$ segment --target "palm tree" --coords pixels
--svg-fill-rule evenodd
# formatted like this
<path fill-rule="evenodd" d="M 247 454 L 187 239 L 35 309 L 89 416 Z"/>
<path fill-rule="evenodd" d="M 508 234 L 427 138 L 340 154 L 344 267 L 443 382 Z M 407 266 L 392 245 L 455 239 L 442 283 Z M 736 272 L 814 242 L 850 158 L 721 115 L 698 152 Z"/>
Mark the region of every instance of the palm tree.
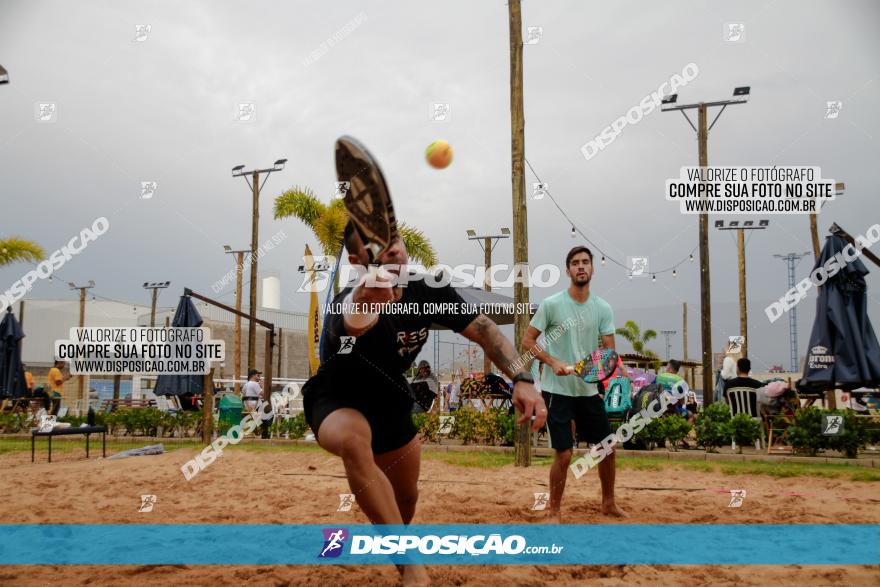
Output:
<path fill-rule="evenodd" d="M 348 220 L 348 212 L 342 199 L 333 199 L 328 206 L 319 200 L 310 188 L 294 186 L 276 198 L 274 206 L 274 219 L 296 217 L 310 228 L 318 241 L 324 255 L 335 257 L 343 247 L 343 233 Z M 397 226 L 410 259 L 427 267 L 437 264 L 437 254 L 422 231 L 401 222 Z M 334 282 L 334 291 L 338 293 L 338 274 Z"/>
<path fill-rule="evenodd" d="M 652 351 L 644 346 L 651 340 L 657 337 L 656 331 L 649 329 L 642 333 L 639 326 L 635 322 L 630 320 L 625 323 L 624 327 L 616 329 L 616 334 L 629 341 L 632 346 L 635 353 L 654 359 L 660 358 Z"/>
<path fill-rule="evenodd" d="M 11 237 L 6 239 L 0 239 L 0 266 L 11 264 L 17 262 L 25 261 L 36 262 L 43 260 L 45 256 L 43 248 L 36 243 L 15 237 Z"/>

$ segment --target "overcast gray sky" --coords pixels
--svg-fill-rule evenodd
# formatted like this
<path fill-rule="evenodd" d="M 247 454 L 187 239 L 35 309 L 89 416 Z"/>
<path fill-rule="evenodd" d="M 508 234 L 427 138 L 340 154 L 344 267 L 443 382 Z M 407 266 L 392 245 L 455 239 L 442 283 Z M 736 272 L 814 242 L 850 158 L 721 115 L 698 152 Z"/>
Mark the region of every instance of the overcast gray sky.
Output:
<path fill-rule="evenodd" d="M 11 83 L 0 87 L 1 236 L 19 235 L 39 242 L 50 254 L 100 215 L 110 219 L 111 230 L 58 272 L 64 282 L 95 279 L 99 296 L 146 303 L 143 281 L 172 280 L 160 301 L 172 306 L 184 285 L 206 294 L 232 265 L 220 246 L 244 247 L 250 240 L 250 196 L 243 180 L 229 177 L 234 164 L 263 167 L 282 157 L 290 160 L 285 170 L 269 177 L 261 201 L 261 241 L 283 229 L 289 238 L 261 260 L 261 268 L 281 272 L 283 308 L 305 310 L 307 295 L 296 293 L 303 245 L 317 243 L 301 222 L 272 219 L 273 197 L 295 185 L 308 186 L 328 201 L 334 185 L 333 142 L 341 133 L 360 137 L 380 160 L 390 183 L 399 218 L 426 231 L 443 263 L 482 263 L 482 250 L 464 236 L 467 227 L 485 233 L 511 224 L 508 10 L 503 1 L 391 2 L 81 2 L 1 0 L 0 61 L 10 72 Z M 651 113 L 587 162 L 579 148 L 689 62 L 699 65 L 699 76 L 680 92 L 680 102 L 725 99 L 736 85 L 752 86 L 751 103 L 727 109 L 709 136 L 710 165 L 813 165 L 848 187 L 818 218 L 822 236 L 833 220 L 858 235 L 877 222 L 880 40 L 880 4 L 870 1 L 828 2 L 781 0 L 774 2 L 525 2 L 522 25 L 544 27 L 539 43 L 524 46 L 526 155 L 559 203 L 589 238 L 617 259 L 646 254 L 653 268 L 667 267 L 685 258 L 697 243 L 697 220 L 663 199 L 663 181 L 697 160 L 696 135 L 678 113 Z M 772 254 L 811 251 L 807 216 L 773 216 L 769 230 L 751 233 L 747 246 L 751 354 L 760 367 L 788 363 L 788 318 L 770 325 L 762 309 L 787 289 L 785 266 Z M 699 355 L 699 287 L 697 263 L 685 263 L 672 275 L 628 280 L 624 271 L 610 263 L 597 268 L 593 290 L 614 305 L 618 324 L 633 317 L 645 328 L 681 330 L 681 301 L 690 302 L 690 357 Z M 734 234 L 712 231 L 711 242 L 714 349 L 738 330 L 736 251 Z M 530 263 L 563 263 L 566 250 L 583 240 L 570 238 L 570 226 L 547 198 L 528 202 Z M 435 171 L 424 163 L 424 148 L 438 137 L 451 142 L 456 158 L 447 170 Z M 815 294 L 800 305 L 800 352 L 804 353 L 815 309 Z M 39 281 L 29 296 L 40 298 L 73 297 L 65 285 Z M 878 268 L 869 265 L 870 313 L 878 325 Z M 0 269 L 0 290 L 5 290 L 30 267 L 19 264 Z M 36 122 L 34 104 L 56 103 L 56 123 Z M 238 103 L 256 104 L 256 120 L 247 124 L 233 119 Z M 743 42 L 724 41 L 725 23 L 744 23 Z M 429 104 L 450 103 L 450 121 L 431 121 Z M 508 240 L 495 248 L 495 262 L 513 262 Z M 159 182 L 153 199 L 139 199 L 142 180 Z M 351 22 L 356 23 L 326 53 L 320 45 Z M 826 101 L 843 102 L 838 118 L 825 119 Z M 134 42 L 136 24 L 151 25 L 145 41 Z M 536 302 L 566 285 L 531 291 Z M 806 258 L 796 269 L 800 280 L 813 264 Z M 681 332 L 672 338 L 673 354 L 681 356 Z M 232 301 L 232 286 L 218 297 Z M 650 345 L 663 355 L 663 342 Z"/>

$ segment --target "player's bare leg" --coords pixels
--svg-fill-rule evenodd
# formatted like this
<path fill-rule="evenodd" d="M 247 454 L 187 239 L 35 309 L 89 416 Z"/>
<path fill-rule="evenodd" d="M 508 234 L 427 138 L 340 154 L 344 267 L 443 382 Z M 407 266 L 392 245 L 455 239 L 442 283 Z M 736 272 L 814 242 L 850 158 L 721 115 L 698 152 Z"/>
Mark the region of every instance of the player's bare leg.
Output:
<path fill-rule="evenodd" d="M 572 448 L 564 451 L 555 451 L 553 464 L 550 469 L 550 513 L 551 521 L 561 522 L 561 500 L 565 487 L 572 455 Z"/>
<path fill-rule="evenodd" d="M 420 469 L 420 443 L 417 436 L 406 445 L 390 452 L 375 456 L 376 463 L 389 479 L 394 490 L 395 499 L 404 524 L 410 524 L 414 515 L 418 496 L 418 481 Z M 402 574 L 405 585 L 428 585 L 428 578 L 424 565 L 397 565 L 398 571 Z"/>
<path fill-rule="evenodd" d="M 350 488 L 361 508 L 373 524 L 402 524 L 402 519 L 394 497 L 394 491 L 389 480 L 374 461 L 371 445 L 371 431 L 368 423 L 362 414 L 355 409 L 343 408 L 329 414 L 321 424 L 318 435 L 320 445 L 325 449 L 342 458 Z"/>
<path fill-rule="evenodd" d="M 320 445 L 325 449 L 342 458 L 351 491 L 355 496 L 359 506 L 373 524 L 403 524 L 404 520 L 397 502 L 394 488 L 390 479 L 382 470 L 374 457 L 371 447 L 371 431 L 368 423 L 362 414 L 356 410 L 343 408 L 333 412 L 325 418 L 320 427 L 318 436 Z M 411 586 L 428 585 L 428 575 L 423 565 L 408 565 L 399 568 L 403 577 L 404 585 Z M 407 491 L 403 489 L 401 496 L 408 497 Z M 416 482 L 418 477 L 418 467 L 415 473 Z"/>
<path fill-rule="evenodd" d="M 598 465 L 598 472 L 601 484 L 602 494 L 602 503 L 601 510 L 603 514 L 618 517 L 629 517 L 615 502 L 614 490 L 616 471 L 615 458 L 615 454 L 612 450 Z"/>
<path fill-rule="evenodd" d="M 411 441 L 404 446 L 393 451 L 375 456 L 375 462 L 388 478 L 394 491 L 395 500 L 404 524 L 409 524 L 414 516 L 418 495 L 418 481 L 420 469 L 420 443 L 418 437 L 414 437 Z"/>

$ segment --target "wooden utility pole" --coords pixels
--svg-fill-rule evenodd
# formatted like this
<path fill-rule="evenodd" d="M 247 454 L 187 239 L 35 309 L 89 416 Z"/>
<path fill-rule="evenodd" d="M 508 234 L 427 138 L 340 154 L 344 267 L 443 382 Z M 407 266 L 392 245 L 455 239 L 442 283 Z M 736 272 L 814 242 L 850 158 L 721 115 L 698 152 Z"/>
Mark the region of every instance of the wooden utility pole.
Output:
<path fill-rule="evenodd" d="M 279 334 L 277 348 L 278 346 L 277 359 L 276 376 L 281 379 L 282 376 L 282 371 L 281 367 L 283 352 L 283 328 L 279 328 Z"/>
<path fill-rule="evenodd" d="M 72 282 L 68 284 L 72 290 L 79 290 L 80 295 L 79 306 L 79 328 L 84 328 L 85 307 L 86 295 L 86 290 L 93 288 L 96 283 L 91 279 L 86 286 L 77 286 Z M 78 393 L 77 400 L 81 400 L 85 399 L 84 390 L 84 375 L 78 375 Z"/>
<path fill-rule="evenodd" d="M 273 378 L 272 373 L 274 338 L 274 330 L 267 330 L 265 334 L 264 349 L 263 386 L 263 395 L 265 400 L 268 401 L 271 396 L 271 387 Z"/>
<path fill-rule="evenodd" d="M 711 302 L 708 230 L 708 213 L 700 213 L 699 218 L 699 239 L 701 307 L 702 383 L 703 387 L 704 405 L 708 406 L 713 401 L 713 373 L 714 369 L 712 353 L 711 328 Z M 724 109 L 730 105 L 747 103 L 751 87 L 743 86 L 734 88 L 733 98 L 712 102 L 702 102 L 690 104 L 677 104 L 677 93 L 665 98 L 661 111 L 666 112 L 680 110 L 691 127 L 696 131 L 698 136 L 699 164 L 703 174 L 708 166 L 707 143 L 709 130 L 717 121 Z M 710 126 L 707 122 L 708 107 L 722 107 Z M 691 109 L 698 109 L 698 125 L 695 127 L 685 111 Z M 703 201 L 709 205 L 708 197 L 704 197 Z"/>
<path fill-rule="evenodd" d="M 255 368 L 256 360 L 256 325 L 255 321 L 257 309 L 257 266 L 259 211 L 259 172 L 255 170 L 252 174 L 252 227 L 250 261 L 250 272 L 249 314 L 248 369 Z"/>
<path fill-rule="evenodd" d="M 687 306 L 687 302 L 683 302 L 683 361 L 688 361 L 688 325 Z"/>
<path fill-rule="evenodd" d="M 202 443 L 206 445 L 211 443 L 213 439 L 213 407 L 214 403 L 213 386 L 213 380 L 214 368 L 212 367 L 208 373 L 204 376 L 203 383 L 203 400 Z"/>
<path fill-rule="evenodd" d="M 486 237 L 484 241 L 484 246 L 486 274 L 484 282 L 485 287 L 485 291 L 490 292 L 492 288 L 491 285 L 491 278 L 490 274 L 491 268 L 492 239 L 490 237 Z M 491 362 L 484 350 L 484 363 L 483 367 L 484 377 L 491 371 Z"/>
<path fill-rule="evenodd" d="M 814 261 L 818 262 L 820 255 L 820 242 L 818 233 L 817 218 L 817 213 L 813 213 L 809 215 L 810 217 L 810 226 L 811 240 L 814 256 Z M 835 184 L 835 195 L 842 195 L 845 189 L 845 185 L 842 181 Z"/>
<path fill-rule="evenodd" d="M 814 260 L 818 261 L 820 254 L 820 245 L 818 233 L 817 220 L 817 214 L 813 213 L 809 215 L 811 239 L 814 256 Z"/>
<path fill-rule="evenodd" d="M 24 312 L 25 300 L 20 300 L 19 305 L 20 303 L 19 310 L 19 318 L 18 316 L 19 325 L 23 330 L 24 326 Z"/>
<path fill-rule="evenodd" d="M 743 338 L 742 353 L 742 358 L 748 358 L 747 347 L 748 343 L 747 322 L 746 283 L 746 265 L 744 228 L 737 228 L 738 248 L 739 287 L 740 325 L 740 334 Z"/>
<path fill-rule="evenodd" d="M 702 383 L 704 406 L 710 405 L 713 400 L 713 365 L 711 331 L 711 304 L 708 229 L 709 218 L 707 213 L 699 214 L 699 255 L 701 275 L 700 283 L 701 287 L 701 333 L 702 355 Z M 704 168 L 708 166 L 707 147 L 708 130 L 707 119 L 707 107 L 705 103 L 700 103 L 698 107 L 698 129 L 699 165 Z"/>
<path fill-rule="evenodd" d="M 151 310 L 150 327 L 155 327 L 155 320 L 158 290 L 154 288 L 151 294 Z"/>
<path fill-rule="evenodd" d="M 259 169 L 248 171 L 244 170 L 245 165 L 237 165 L 232 170 L 232 177 L 244 177 L 246 182 L 250 179 L 249 185 L 251 189 L 252 205 L 252 228 L 251 241 L 249 309 L 248 313 L 249 323 L 249 329 L 248 368 L 255 368 L 256 354 L 257 292 L 257 271 L 259 228 L 259 198 L 261 186 L 259 181 L 261 174 L 266 175 L 283 169 L 287 159 L 278 159 L 271 168 Z M 228 248 L 227 252 L 231 252 Z"/>
<path fill-rule="evenodd" d="M 512 195 L 514 263 L 516 274 L 520 276 L 527 270 L 528 258 L 527 213 L 525 194 L 524 159 L 524 127 L 522 41 L 521 9 L 520 0 L 509 0 L 509 37 L 511 68 L 511 136 L 512 158 Z M 529 466 L 531 453 L 531 437 L 530 421 L 519 426 L 515 438 L 515 466 Z M 531 317 L 526 313 L 515 313 L 515 348 L 519 349 Z M 521 278 L 514 281 L 514 300 L 520 308 L 529 303 L 529 291 Z"/>
<path fill-rule="evenodd" d="M 241 368 L 241 315 L 243 276 L 244 254 L 249 250 L 233 250 L 228 245 L 224 245 L 225 253 L 234 255 L 236 268 L 235 310 L 239 313 L 235 314 L 233 377 L 234 380 L 233 391 L 237 393 L 241 392 L 240 378 L 242 373 Z"/>
<path fill-rule="evenodd" d="M 234 371 L 233 376 L 235 381 L 233 390 L 240 394 L 241 390 L 240 386 L 241 368 L 241 316 L 236 313 L 235 320 L 234 353 Z M 236 254 L 236 310 L 241 311 L 242 296 L 244 252 L 239 250 Z"/>
<path fill-rule="evenodd" d="M 158 290 L 166 288 L 171 284 L 167 281 L 165 282 L 145 282 L 143 285 L 144 289 L 151 290 L 151 309 L 150 328 L 155 327 L 155 321 L 157 301 L 158 294 Z"/>

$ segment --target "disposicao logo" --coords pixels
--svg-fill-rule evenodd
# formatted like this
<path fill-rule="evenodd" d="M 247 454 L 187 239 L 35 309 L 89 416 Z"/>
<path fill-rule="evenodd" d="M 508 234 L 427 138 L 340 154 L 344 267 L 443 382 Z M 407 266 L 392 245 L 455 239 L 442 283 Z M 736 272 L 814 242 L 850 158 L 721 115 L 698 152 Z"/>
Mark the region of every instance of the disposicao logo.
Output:
<path fill-rule="evenodd" d="M 332 558 L 339 557 L 343 551 L 344 544 L 349 536 L 348 530 L 341 528 L 326 528 L 322 530 L 324 538 L 322 550 L 318 558 Z"/>

